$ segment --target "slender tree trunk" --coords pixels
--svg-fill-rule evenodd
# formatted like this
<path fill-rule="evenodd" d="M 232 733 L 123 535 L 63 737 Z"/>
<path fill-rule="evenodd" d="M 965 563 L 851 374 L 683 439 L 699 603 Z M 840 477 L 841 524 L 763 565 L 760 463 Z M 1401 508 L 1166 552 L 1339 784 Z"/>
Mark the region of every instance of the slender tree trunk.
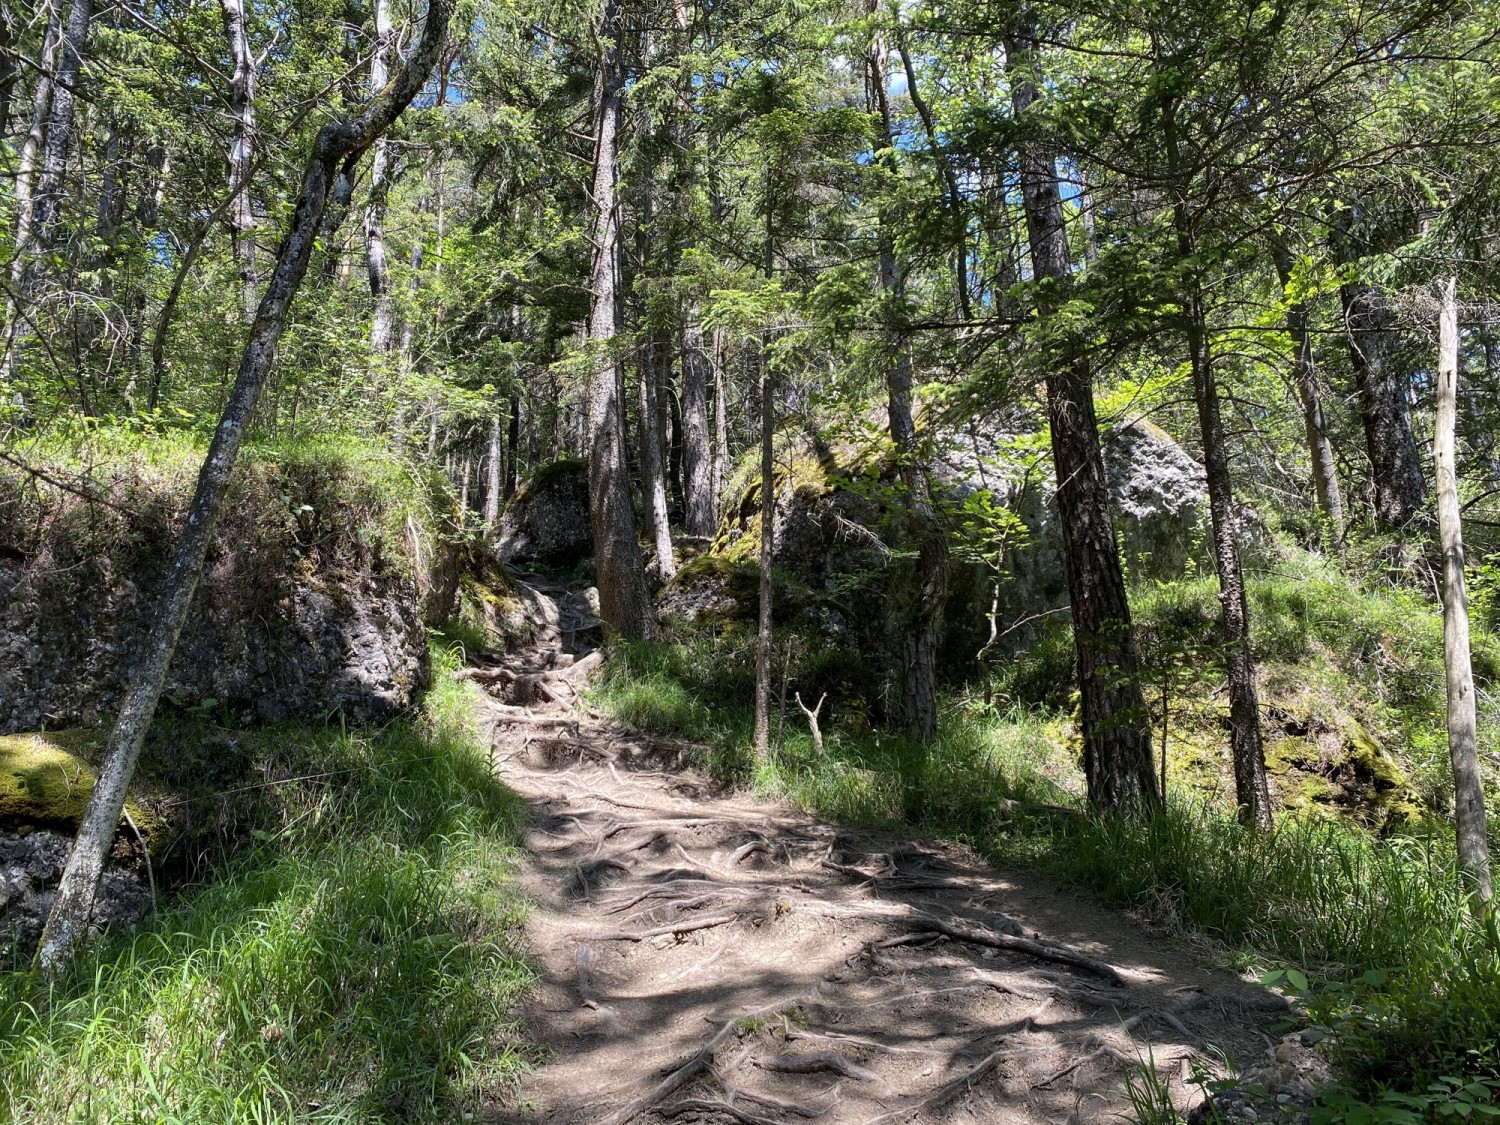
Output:
<path fill-rule="evenodd" d="M 957 174 L 943 152 L 934 115 L 927 101 L 921 94 L 913 61 L 904 42 L 899 42 L 899 49 L 907 84 L 907 93 L 917 111 L 942 182 L 954 240 L 954 288 L 960 316 L 967 321 L 972 317 L 968 263 L 968 222 L 965 198 L 958 182 Z M 890 137 L 890 121 L 886 120 L 886 136 Z"/>
<path fill-rule="evenodd" d="M 931 740 L 937 734 L 937 653 L 950 569 L 949 551 L 945 532 L 937 518 L 926 467 L 914 425 L 911 363 L 908 342 L 901 321 L 904 315 L 904 278 L 896 259 L 893 236 L 883 207 L 879 229 L 880 285 L 885 304 L 885 376 L 889 427 L 903 489 L 909 535 L 918 548 L 917 571 L 912 577 L 913 587 L 904 597 L 899 678 L 900 703 L 903 722 L 920 740 Z M 899 174 L 894 155 L 897 138 L 889 102 L 886 46 L 883 37 L 876 34 L 867 55 L 867 74 L 874 107 L 880 122 L 883 155 L 878 155 L 893 182 Z M 907 75 L 913 89 L 915 75 L 908 60 Z M 868 9 L 873 14 L 878 0 L 869 0 Z"/>
<path fill-rule="evenodd" d="M 1081 345 L 1064 346 L 1046 370 L 1047 405 L 1078 668 L 1085 774 L 1090 802 L 1100 809 L 1142 811 L 1159 804 L 1153 760 L 1149 716 L 1140 684 L 1137 653 L 1098 436 L 1090 365 Z M 1064 219 L 1054 160 L 1036 145 L 1027 144 L 1021 156 L 1021 184 L 1034 276 L 1051 280 L 1058 290 L 1066 290 L 1071 274 Z M 1028 54 L 1034 50 L 1033 33 L 1026 28 L 1006 40 L 1014 115 L 1020 120 L 1041 95 Z"/>
<path fill-rule="evenodd" d="M 322 126 L 315 139 L 297 204 L 247 341 L 235 383 L 209 447 L 141 657 L 135 666 L 42 937 L 37 959 L 49 976 L 65 968 L 86 935 L 105 858 L 113 841 L 131 778 L 197 585 L 216 519 L 224 498 L 237 455 L 309 261 L 336 168 L 349 156 L 363 151 L 393 121 L 423 87 L 441 50 L 452 9 L 452 0 L 431 0 L 422 37 L 395 81 L 350 120 Z"/>
<path fill-rule="evenodd" d="M 75 106 L 92 12 L 92 0 L 72 0 L 60 44 L 59 57 L 33 202 L 32 228 L 38 245 L 45 248 L 54 246 L 65 187 L 65 174 L 72 147 Z"/>
<path fill-rule="evenodd" d="M 705 350 L 697 306 L 693 305 L 688 311 L 683 333 L 682 378 L 682 404 L 684 483 L 684 522 L 687 533 L 694 536 L 711 536 L 715 529 L 714 478 L 708 420 L 708 372 L 710 362 Z"/>
<path fill-rule="evenodd" d="M 220 7 L 233 65 L 231 76 L 231 106 L 234 128 L 229 155 L 227 186 L 233 199 L 228 212 L 233 254 L 241 284 L 241 297 L 246 323 L 253 321 L 258 303 L 256 227 L 250 191 L 250 183 L 256 128 L 254 111 L 256 84 L 256 67 L 247 32 L 244 0 L 220 0 Z"/>
<path fill-rule="evenodd" d="M 508 499 L 514 495 L 518 482 L 519 467 L 522 456 L 521 404 L 518 394 L 511 394 L 509 401 L 509 417 L 507 443 L 509 452 L 506 463 L 506 470 L 503 485 L 503 498 Z"/>
<path fill-rule="evenodd" d="M 491 420 L 486 456 L 485 500 L 483 514 L 483 527 L 487 532 L 493 529 L 499 517 L 503 484 L 506 475 L 503 468 L 504 452 L 500 415 L 497 410 Z"/>
<path fill-rule="evenodd" d="M 770 740 L 770 705 L 773 647 L 774 535 L 776 512 L 774 469 L 774 443 L 775 421 L 773 384 L 767 354 L 767 343 L 763 335 L 760 348 L 760 380 L 761 450 L 759 571 L 757 638 L 756 647 L 753 748 L 758 761 L 768 757 Z"/>
<path fill-rule="evenodd" d="M 595 152 L 592 183 L 591 241 L 593 250 L 589 339 L 596 351 L 588 386 L 587 432 L 589 456 L 590 508 L 601 619 L 607 631 L 632 639 L 645 639 L 655 635 L 655 620 L 644 573 L 630 493 L 625 436 L 622 370 L 614 349 L 617 326 L 619 232 L 616 197 L 616 144 L 623 99 L 623 77 L 620 56 L 620 0 L 604 0 L 599 37 L 601 52 L 596 71 L 594 96 Z"/>
<path fill-rule="evenodd" d="M 656 376 L 658 343 L 648 341 L 640 350 L 638 368 L 639 442 L 643 498 L 645 502 L 647 522 L 656 554 L 656 575 L 664 581 L 672 577 L 676 570 L 671 541 L 662 452 L 661 416 Z"/>
<path fill-rule="evenodd" d="M 716 524 L 718 509 L 728 476 L 730 463 L 729 416 L 729 399 L 726 385 L 728 357 L 727 332 L 720 327 L 713 330 L 714 431 L 712 475 L 712 496 Z"/>
<path fill-rule="evenodd" d="M 1398 339 L 1394 312 L 1380 287 L 1358 282 L 1343 285 L 1341 293 L 1355 385 L 1358 396 L 1375 491 L 1375 517 L 1383 530 L 1400 532 L 1421 518 L 1427 495 L 1420 458 L 1411 423 L 1405 374 L 1396 355 Z"/>
<path fill-rule="evenodd" d="M 1341 546 L 1345 535 L 1343 507 L 1332 444 L 1330 440 L 1313 358 L 1312 340 L 1309 325 L 1310 311 L 1305 301 L 1295 301 L 1287 307 L 1287 325 L 1293 348 L 1293 367 L 1297 390 L 1303 413 L 1304 427 L 1316 498 L 1331 542 L 1336 548 Z M 1284 291 L 1291 280 L 1292 262 L 1289 250 L 1279 243 L 1273 246 L 1273 255 L 1280 282 Z"/>
<path fill-rule="evenodd" d="M 38 74 L 34 92 L 32 117 L 17 160 L 14 184 L 16 227 L 9 287 L 5 298 L 4 353 L 0 360 L 0 383 L 13 384 L 19 375 L 17 341 L 21 326 L 21 310 L 15 302 L 21 292 L 32 246 L 33 189 L 54 87 L 53 78 L 61 36 L 61 0 L 48 0 L 48 22 L 38 63 Z"/>
<path fill-rule="evenodd" d="M 1455 429 L 1460 340 L 1458 322 L 1456 277 L 1443 281 L 1442 294 L 1434 451 L 1440 541 L 1443 559 L 1443 599 L 1448 741 L 1454 782 L 1457 847 L 1460 864 L 1473 881 L 1481 901 L 1488 903 L 1493 898 L 1483 786 L 1477 751 L 1477 717 L 1471 661 L 1469 617 L 1464 570 L 1465 558 L 1457 484 Z"/>
<path fill-rule="evenodd" d="M 1221 629 L 1228 668 L 1232 756 L 1236 786 L 1236 798 L 1241 821 L 1262 831 L 1272 827 L 1272 812 L 1260 725 L 1256 670 L 1251 649 L 1250 626 L 1244 579 L 1239 553 L 1232 487 L 1217 384 L 1200 295 L 1195 284 L 1186 306 L 1188 343 L 1204 453 L 1221 609 Z M 1184 255 L 1191 254 L 1190 241 Z"/>
<path fill-rule="evenodd" d="M 364 220 L 368 277 L 373 306 L 370 334 L 370 349 L 373 356 L 383 356 L 389 351 L 394 325 L 394 305 L 389 283 L 384 225 L 390 177 L 389 141 L 383 136 L 375 141 L 371 170 L 371 187 Z M 372 94 L 383 88 L 387 80 L 392 31 L 388 0 L 374 0 L 375 43 L 370 66 L 370 82 Z"/>

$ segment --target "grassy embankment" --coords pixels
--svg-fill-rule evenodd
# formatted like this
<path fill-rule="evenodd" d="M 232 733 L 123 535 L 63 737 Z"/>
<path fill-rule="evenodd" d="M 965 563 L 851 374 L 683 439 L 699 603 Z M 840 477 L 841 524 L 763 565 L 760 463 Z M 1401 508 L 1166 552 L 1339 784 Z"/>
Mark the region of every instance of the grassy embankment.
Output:
<path fill-rule="evenodd" d="M 1170 799 L 1166 812 L 1147 821 L 1104 820 L 1084 814 L 1067 700 L 1055 688 L 1069 679 L 1070 641 L 1061 629 L 1002 670 L 1000 710 L 961 695 L 948 700 L 942 736 L 929 750 L 859 722 L 863 701 L 839 699 L 837 662 L 815 652 L 793 661 L 789 682 L 809 702 L 832 687 L 826 754 L 818 757 L 793 705 L 771 760 L 756 766 L 750 756 L 752 655 L 746 637 L 731 630 L 684 632 L 673 644 L 617 648 L 598 698 L 626 723 L 704 741 L 704 766 L 843 820 L 914 827 L 968 842 L 998 862 L 1040 870 L 1105 901 L 1217 939 L 1238 967 L 1260 971 L 1291 967 L 1312 1019 L 1332 1025 L 1349 1085 L 1331 1118 L 1414 1122 L 1452 1100 L 1446 1076 L 1500 1081 L 1500 944 L 1493 926 L 1474 922 L 1456 872 L 1449 824 L 1420 808 L 1446 800 L 1440 618 L 1410 595 L 1367 589 L 1308 558 L 1253 581 L 1253 611 L 1271 732 L 1268 750 L 1289 804 L 1274 834 L 1262 837 L 1241 830 L 1224 803 L 1222 670 L 1213 644 L 1214 594 L 1211 580 L 1185 581 L 1138 592 L 1135 601 L 1154 681 L 1148 695 L 1160 738 L 1161 686 L 1167 686 Z M 1318 772 L 1318 737 L 1343 728 L 1344 755 L 1331 780 Z M 1485 692 L 1497 673 L 1496 643 L 1480 629 L 1475 658 Z M 1484 750 L 1493 762 L 1495 724 L 1488 723 Z M 1079 815 L 1050 814 L 1041 805 L 1065 806 Z"/>
<path fill-rule="evenodd" d="M 433 685 L 417 715 L 374 730 L 307 722 L 248 727 L 225 703 L 168 704 L 149 738 L 140 773 L 176 837 L 156 874 L 177 885 L 136 933 L 106 935 L 67 975 L 49 985 L 26 971 L 0 972 L 0 1119 L 31 1122 L 452 1122 L 478 1117 L 482 1101 L 504 1092 L 520 1071 L 523 1044 L 512 1013 L 532 978 L 517 932 L 525 907 L 510 878 L 517 844 L 517 801 L 495 778 L 472 720 L 472 687 L 452 679 L 457 649 L 433 653 Z M 445 501 L 399 461 L 354 443 L 332 441 L 249 449 L 221 537 L 229 545 L 254 544 L 277 570 L 265 583 L 273 590 L 287 561 L 321 577 L 349 568 L 390 565 L 405 573 L 421 562 L 401 556 L 403 532 Z M 200 448 L 188 437 L 152 440 L 108 434 L 43 443 L 28 456 L 109 496 L 132 515 L 67 501 L 64 545 L 130 542 L 137 525 L 159 538 L 175 497 L 190 487 Z M 6 492 L 22 515 L 57 500 L 23 481 Z"/>
<path fill-rule="evenodd" d="M 136 933 L 110 936 L 91 948 L 72 973 L 48 986 L 24 971 L 0 974 L 0 1119 L 34 1122 L 239 1122 L 458 1121 L 519 1074 L 521 1042 L 511 1012 L 532 979 L 515 930 L 525 909 L 509 878 L 516 840 L 516 799 L 495 779 L 472 725 L 468 687 L 451 679 L 454 657 L 443 655 L 422 716 L 370 733 L 291 724 L 248 731 L 211 731 L 205 720 L 169 720 L 157 734 L 157 764 L 188 740 L 233 745 L 258 778 L 251 803 L 234 805 L 248 845 L 216 866 L 211 881 L 170 901 Z"/>

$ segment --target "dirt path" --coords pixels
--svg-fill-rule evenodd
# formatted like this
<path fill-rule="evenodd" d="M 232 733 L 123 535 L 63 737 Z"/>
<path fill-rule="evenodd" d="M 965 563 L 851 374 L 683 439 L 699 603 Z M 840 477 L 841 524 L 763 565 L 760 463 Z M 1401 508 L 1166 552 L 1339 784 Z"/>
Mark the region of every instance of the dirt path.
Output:
<path fill-rule="evenodd" d="M 478 676 L 491 687 L 494 757 L 504 781 L 526 799 L 532 813 L 524 882 L 537 905 L 526 928 L 543 976 L 526 1019 L 543 1059 L 524 1084 L 521 1104 L 496 1109 L 492 1121 L 557 1125 L 622 1125 L 626 1121 L 782 1125 L 815 1119 L 832 1125 L 910 1122 L 999 1123 L 1120 1120 L 1125 1062 L 1150 1055 L 1181 1106 L 1197 1098 L 1182 1080 L 1210 1045 L 1242 1061 L 1263 1054 L 1279 1000 L 1155 936 L 1125 916 L 1082 901 L 1031 877 L 999 874 L 960 848 L 892 834 L 832 826 L 794 809 L 723 792 L 681 765 L 679 747 L 615 727 L 574 707 L 579 682 L 594 662 L 587 605 L 578 595 L 541 585 L 536 596 L 559 607 L 537 646 Z"/>

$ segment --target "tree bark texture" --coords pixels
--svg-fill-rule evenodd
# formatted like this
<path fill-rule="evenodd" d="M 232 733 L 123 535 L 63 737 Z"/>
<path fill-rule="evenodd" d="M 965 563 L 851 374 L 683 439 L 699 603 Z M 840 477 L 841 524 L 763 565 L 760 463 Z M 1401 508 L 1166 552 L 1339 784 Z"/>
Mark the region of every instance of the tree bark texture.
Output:
<path fill-rule="evenodd" d="M 256 314 L 231 392 L 209 447 L 144 648 L 135 665 L 38 950 L 39 965 L 51 976 L 66 966 L 86 933 L 104 861 L 112 842 L 143 741 L 152 720 L 179 635 L 187 615 L 236 458 L 270 368 L 294 298 L 306 272 L 334 176 L 343 161 L 364 151 L 400 114 L 425 84 L 444 43 L 454 0 L 431 0 L 422 36 L 397 78 L 351 119 L 323 126 L 316 136 L 292 219 Z"/>
<path fill-rule="evenodd" d="M 234 126 L 229 154 L 227 187 L 232 199 L 228 214 L 233 254 L 241 284 L 241 299 L 246 323 L 253 321 L 258 301 L 257 247 L 250 184 L 256 130 L 254 113 L 256 82 L 256 67 L 248 36 L 244 0 L 220 0 L 220 9 L 233 63 L 230 85 L 231 110 Z"/>
<path fill-rule="evenodd" d="M 601 620 L 608 631 L 630 639 L 645 639 L 655 635 L 654 613 L 645 580 L 630 491 L 626 451 L 622 369 L 614 350 L 617 327 L 619 232 L 616 198 L 616 145 L 623 100 L 623 79 L 620 55 L 620 0 L 605 0 L 600 29 L 601 54 L 596 68 L 594 99 L 595 149 L 590 230 L 592 246 L 590 341 L 597 350 L 589 380 L 587 414 L 590 504 Z"/>
<path fill-rule="evenodd" d="M 706 537 L 714 535 L 716 522 L 714 486 L 708 415 L 708 386 L 710 361 L 704 347 L 704 341 L 696 305 L 688 309 L 682 337 L 682 412 L 684 484 L 684 526 L 688 535 Z"/>
<path fill-rule="evenodd" d="M 1048 416 L 1077 659 L 1085 774 L 1090 802 L 1102 810 L 1143 810 L 1159 804 L 1152 754 L 1149 718 L 1139 680 L 1138 660 L 1097 429 L 1091 371 L 1087 358 L 1078 347 L 1062 347 L 1049 367 L 1046 382 Z M 1056 287 L 1065 287 L 1070 276 L 1068 245 L 1054 159 L 1038 145 L 1026 144 L 1021 155 L 1021 184 L 1034 276 Z M 1021 119 L 1040 96 L 1037 79 L 1024 55 L 1035 48 L 1029 28 L 1006 39 L 1014 114 Z"/>
<path fill-rule="evenodd" d="M 1443 565 L 1443 602 L 1448 744 L 1454 784 L 1457 849 L 1461 867 L 1473 881 L 1481 902 L 1489 902 L 1493 896 L 1483 786 L 1477 751 L 1477 721 L 1470 644 L 1470 628 L 1464 570 L 1465 558 L 1457 483 L 1455 432 L 1460 339 L 1458 331 L 1457 280 L 1451 276 L 1442 283 L 1434 452 L 1439 531 Z"/>
<path fill-rule="evenodd" d="M 641 350 L 638 366 L 638 431 L 641 471 L 641 484 L 648 526 L 656 555 L 656 575 L 663 580 L 669 579 L 676 573 L 671 540 L 663 459 L 662 414 L 658 397 L 657 364 L 659 344 L 649 341 Z"/>
<path fill-rule="evenodd" d="M 1428 495 L 1410 417 L 1406 374 L 1401 367 L 1398 352 L 1399 336 L 1393 311 L 1383 291 L 1375 285 L 1355 281 L 1340 288 L 1354 377 L 1372 472 L 1376 523 L 1382 530 L 1400 532 L 1420 518 Z"/>
<path fill-rule="evenodd" d="M 764 760 L 769 753 L 770 733 L 770 704 L 773 645 L 774 555 L 776 506 L 774 472 L 774 390 L 766 349 L 766 340 L 762 338 L 760 352 L 761 473 L 760 488 L 760 530 L 757 638 L 756 646 L 753 748 L 758 760 Z"/>
<path fill-rule="evenodd" d="M 73 138 L 74 114 L 92 11 L 92 0 L 71 0 L 59 47 L 56 74 L 52 92 L 33 203 L 32 229 L 39 247 L 48 248 L 54 245 L 65 187 L 65 175 Z"/>
<path fill-rule="evenodd" d="M 494 528 L 499 516 L 504 474 L 503 468 L 504 450 L 500 413 L 497 409 L 491 420 L 485 459 L 485 494 L 483 514 L 483 527 L 487 532 Z"/>

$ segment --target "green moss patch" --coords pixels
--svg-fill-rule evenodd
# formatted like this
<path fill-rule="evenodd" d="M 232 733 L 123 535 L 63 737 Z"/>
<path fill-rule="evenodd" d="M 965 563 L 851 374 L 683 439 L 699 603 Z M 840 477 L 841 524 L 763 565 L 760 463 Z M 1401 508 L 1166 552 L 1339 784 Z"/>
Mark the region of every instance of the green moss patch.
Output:
<path fill-rule="evenodd" d="M 77 829 L 97 778 L 90 760 L 103 748 L 103 736 L 92 731 L 70 731 L 0 736 L 0 826 L 10 829 L 52 828 L 69 831 Z M 166 823 L 142 803 L 129 800 L 125 809 L 153 853 L 166 844 Z"/>

